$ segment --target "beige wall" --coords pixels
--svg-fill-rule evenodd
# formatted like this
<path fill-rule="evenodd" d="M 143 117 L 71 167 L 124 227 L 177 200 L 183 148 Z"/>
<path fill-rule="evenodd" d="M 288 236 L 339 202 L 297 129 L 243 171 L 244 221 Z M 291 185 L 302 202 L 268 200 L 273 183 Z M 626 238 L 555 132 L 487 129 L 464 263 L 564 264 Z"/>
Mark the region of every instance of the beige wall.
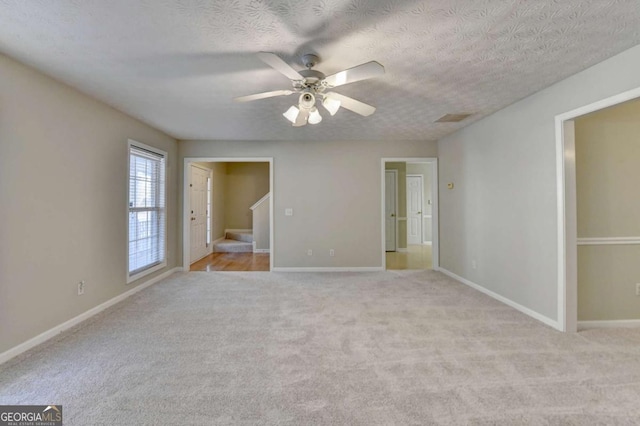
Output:
<path fill-rule="evenodd" d="M 227 164 L 226 168 L 225 205 L 225 225 L 227 229 L 252 229 L 252 212 L 249 208 L 269 192 L 269 163 L 263 162 L 232 162 Z"/>
<path fill-rule="evenodd" d="M 597 112 L 575 120 L 576 181 L 577 199 L 578 238 L 601 237 L 640 237 L 640 198 L 638 190 L 640 179 L 640 101 L 633 101 Z M 640 297 L 635 297 L 635 284 L 640 281 L 640 245 L 605 245 L 601 246 L 580 246 L 578 250 L 578 320 L 605 320 L 640 319 Z"/>
<path fill-rule="evenodd" d="M 558 251 L 555 116 L 640 86 L 640 46 L 636 46 L 507 107 L 440 140 L 438 144 L 439 167 L 440 247 L 440 263 L 443 268 L 517 303 L 552 321 L 558 320 Z M 447 182 L 455 182 L 455 189 L 447 190 Z M 473 259 L 477 260 L 477 269 L 472 268 Z"/>
<path fill-rule="evenodd" d="M 381 157 L 437 157 L 436 142 L 424 142 L 322 141 L 310 142 L 286 141 L 181 141 L 179 145 L 180 157 L 274 157 L 274 208 L 275 212 L 274 267 L 381 267 L 382 250 L 381 219 Z M 294 216 L 284 216 L 284 208 L 293 208 Z M 336 256 L 330 258 L 329 251 L 333 247 Z M 307 256 L 307 249 L 313 249 L 313 256 Z M 291 131 L 308 131 L 305 127 Z"/>
<path fill-rule="evenodd" d="M 130 138 L 168 152 L 168 270 L 177 264 L 177 144 L 174 139 L 144 124 L 0 54 L 0 353 L 44 332 L 136 286 L 140 281 L 126 285 L 128 153 L 126 141 Z M 77 282 L 86 280 L 85 294 L 77 297 Z"/>

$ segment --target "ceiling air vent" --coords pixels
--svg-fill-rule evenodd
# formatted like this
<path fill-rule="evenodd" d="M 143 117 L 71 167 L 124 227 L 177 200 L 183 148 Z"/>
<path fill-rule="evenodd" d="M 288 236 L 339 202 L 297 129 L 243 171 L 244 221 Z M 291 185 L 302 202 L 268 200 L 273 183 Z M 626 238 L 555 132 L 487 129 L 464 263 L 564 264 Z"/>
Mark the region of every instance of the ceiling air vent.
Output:
<path fill-rule="evenodd" d="M 460 113 L 456 114 L 447 114 L 437 120 L 436 119 L 436 123 L 452 123 L 459 122 L 463 120 L 472 115 L 471 113 Z"/>

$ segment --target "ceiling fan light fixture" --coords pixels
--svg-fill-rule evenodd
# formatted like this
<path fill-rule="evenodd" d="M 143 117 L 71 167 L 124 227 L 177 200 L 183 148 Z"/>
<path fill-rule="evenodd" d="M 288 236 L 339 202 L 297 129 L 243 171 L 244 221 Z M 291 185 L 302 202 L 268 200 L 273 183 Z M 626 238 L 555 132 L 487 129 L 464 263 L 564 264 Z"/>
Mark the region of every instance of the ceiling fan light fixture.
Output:
<path fill-rule="evenodd" d="M 292 123 L 295 124 L 300 111 L 296 106 L 291 106 L 284 114 L 283 112 L 283 116 Z"/>
<path fill-rule="evenodd" d="M 316 107 L 313 107 L 310 112 L 309 118 L 308 119 L 308 123 L 313 124 L 317 124 L 321 122 L 322 121 L 322 117 L 319 113 Z"/>
<path fill-rule="evenodd" d="M 310 110 L 310 109 L 314 107 L 316 101 L 315 97 L 312 93 L 308 92 L 305 92 L 300 95 L 299 100 L 299 106 L 302 110 L 302 108 Z"/>
<path fill-rule="evenodd" d="M 325 97 L 322 103 L 324 107 L 331 115 L 332 116 L 336 114 L 341 105 L 341 103 L 339 100 L 328 97 Z"/>

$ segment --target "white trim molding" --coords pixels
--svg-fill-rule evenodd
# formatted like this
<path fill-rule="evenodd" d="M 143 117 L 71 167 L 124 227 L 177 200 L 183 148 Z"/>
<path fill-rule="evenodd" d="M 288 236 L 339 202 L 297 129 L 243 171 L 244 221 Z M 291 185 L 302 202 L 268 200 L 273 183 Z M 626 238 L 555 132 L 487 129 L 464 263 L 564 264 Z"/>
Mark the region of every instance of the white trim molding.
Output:
<path fill-rule="evenodd" d="M 164 279 L 168 277 L 174 273 L 183 271 L 183 267 L 175 267 L 109 300 L 88 310 L 81 314 L 40 334 L 0 354 L 0 364 L 4 363 L 17 356 L 55 337 L 61 333 L 94 316 L 112 306 Z"/>
<path fill-rule="evenodd" d="M 595 237 L 591 238 L 577 238 L 577 245 L 636 245 L 640 244 L 640 237 Z"/>
<path fill-rule="evenodd" d="M 440 267 L 438 270 L 444 274 L 466 285 L 491 297 L 547 325 L 559 330 L 560 326 L 559 322 L 543 315 L 513 301 L 492 291 L 487 289 L 482 286 L 464 278 L 444 268 Z"/>
<path fill-rule="evenodd" d="M 254 210 L 265 201 L 268 200 L 271 194 L 269 192 L 259 200 L 250 207 L 250 210 Z"/>
<path fill-rule="evenodd" d="M 633 328 L 640 327 L 640 319 L 635 320 L 615 320 L 593 321 L 578 321 L 578 331 L 597 328 Z"/>
<path fill-rule="evenodd" d="M 271 271 L 278 272 L 375 272 L 382 271 L 385 269 L 382 267 L 274 267 Z"/>

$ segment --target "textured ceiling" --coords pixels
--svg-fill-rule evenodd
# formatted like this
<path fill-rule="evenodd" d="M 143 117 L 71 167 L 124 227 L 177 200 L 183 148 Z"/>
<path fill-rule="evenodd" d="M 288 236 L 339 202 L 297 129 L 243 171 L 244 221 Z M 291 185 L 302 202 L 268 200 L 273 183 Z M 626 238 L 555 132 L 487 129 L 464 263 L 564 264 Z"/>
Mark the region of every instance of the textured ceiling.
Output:
<path fill-rule="evenodd" d="M 638 0 L 441 0 L 415 1 L 325 0 L 321 1 L 217 0 L 0 0 L 0 51 L 34 67 L 180 139 L 289 140 L 434 140 L 578 71 L 640 43 L 640 4 Z M 304 53 L 317 53 L 323 61 L 316 67 L 327 75 L 375 59 L 387 68 L 383 77 L 343 86 L 336 91 L 378 107 L 374 115 L 364 118 L 342 108 L 333 118 L 321 110 L 325 119 L 320 124 L 294 128 L 280 115 L 295 102 L 294 97 L 274 98 L 241 104 L 232 102 L 232 97 L 290 87 L 290 81 L 260 61 L 254 54 L 259 51 L 276 52 L 297 69 L 302 69 L 299 56 Z M 462 123 L 433 123 L 445 113 L 476 112 Z"/>

